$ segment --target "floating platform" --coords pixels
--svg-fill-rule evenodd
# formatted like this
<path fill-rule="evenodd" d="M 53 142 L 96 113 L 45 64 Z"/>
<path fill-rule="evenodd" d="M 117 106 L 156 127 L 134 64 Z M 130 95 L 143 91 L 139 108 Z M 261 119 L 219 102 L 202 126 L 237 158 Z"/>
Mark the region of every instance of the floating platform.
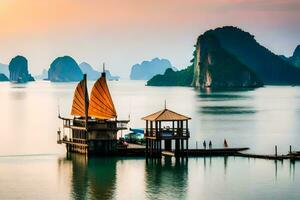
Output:
<path fill-rule="evenodd" d="M 224 148 L 204 149 L 189 149 L 183 153 L 189 157 L 196 157 L 215 156 L 233 156 L 238 154 L 239 152 L 249 150 L 249 148 L 247 147 L 244 147 L 240 148 Z M 117 156 L 129 156 L 144 157 L 145 155 L 145 146 L 141 145 L 133 144 L 129 144 L 127 149 L 118 149 Z M 175 151 L 172 151 L 162 150 L 162 156 L 167 156 L 174 157 L 175 155 Z"/>
<path fill-rule="evenodd" d="M 236 156 L 251 158 L 263 159 L 272 160 L 278 160 L 282 161 L 288 159 L 290 159 L 292 161 L 300 160 L 300 155 L 286 154 L 288 155 L 268 155 L 258 154 L 242 153 L 238 152 L 237 154 L 236 152 Z"/>
<path fill-rule="evenodd" d="M 289 159 L 292 157 L 288 155 L 271 155 L 257 154 L 243 153 L 239 153 L 239 152 L 235 155 L 240 157 L 255 158 L 261 159 L 276 160 L 280 160 Z"/>

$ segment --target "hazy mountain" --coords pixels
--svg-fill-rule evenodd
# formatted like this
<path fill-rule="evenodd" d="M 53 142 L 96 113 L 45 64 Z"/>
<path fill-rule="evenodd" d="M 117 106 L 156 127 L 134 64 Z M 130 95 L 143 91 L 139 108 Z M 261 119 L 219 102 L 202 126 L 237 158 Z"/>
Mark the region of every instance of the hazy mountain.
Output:
<path fill-rule="evenodd" d="M 30 81 L 34 81 L 34 79 L 31 75 L 28 70 L 28 62 L 26 58 L 22 56 L 16 56 L 10 61 L 9 65 L 10 81 L 24 83 Z"/>
<path fill-rule="evenodd" d="M 37 80 L 44 80 L 48 79 L 48 71 L 45 69 L 43 69 L 40 75 L 35 76 L 34 78 Z"/>
<path fill-rule="evenodd" d="M 78 81 L 82 80 L 83 76 L 83 74 L 79 66 L 73 58 L 69 56 L 62 56 L 64 57 L 59 57 L 57 58 L 51 63 L 50 68 L 48 71 L 48 77 L 51 82 L 71 82 Z"/>
<path fill-rule="evenodd" d="M 93 69 L 91 65 L 85 62 L 82 62 L 79 66 L 81 70 L 84 73 L 82 74 L 87 74 L 87 78 L 90 80 L 97 80 L 100 76 L 101 73 L 98 71 Z"/>
<path fill-rule="evenodd" d="M 93 68 L 91 65 L 85 62 L 82 62 L 79 66 L 81 70 L 84 74 L 87 74 L 88 79 L 91 80 L 97 80 L 100 76 L 101 74 L 102 73 L 94 69 Z M 106 74 L 107 81 L 108 80 L 119 80 L 120 78 L 119 76 L 115 76 L 111 75 L 110 71 L 109 70 L 105 70 Z"/>
<path fill-rule="evenodd" d="M 155 75 L 159 74 L 163 74 L 166 70 L 166 69 L 171 68 L 176 71 L 177 69 L 171 65 L 170 61 L 166 59 L 163 59 L 155 58 L 150 61 L 144 61 L 140 64 L 136 64 L 132 66 L 130 75 L 130 79 L 133 80 L 148 80 L 154 76 Z"/>
<path fill-rule="evenodd" d="M 0 63 L 0 73 L 5 74 L 6 77 L 9 77 L 9 71 L 8 66 L 9 65 L 5 64 Z"/>

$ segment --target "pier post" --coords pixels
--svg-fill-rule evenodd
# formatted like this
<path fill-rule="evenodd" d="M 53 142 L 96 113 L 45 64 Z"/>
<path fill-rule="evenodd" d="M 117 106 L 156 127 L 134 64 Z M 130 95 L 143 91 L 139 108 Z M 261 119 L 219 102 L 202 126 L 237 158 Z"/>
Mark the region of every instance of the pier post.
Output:
<path fill-rule="evenodd" d="M 148 157 L 148 144 L 149 142 L 147 137 L 146 139 L 146 148 L 145 155 L 147 159 Z"/>
<path fill-rule="evenodd" d="M 277 157 L 277 145 L 275 145 L 275 157 Z"/>
<path fill-rule="evenodd" d="M 188 158 L 188 139 L 186 139 L 186 158 Z"/>
<path fill-rule="evenodd" d="M 291 155 L 292 151 L 292 146 L 290 144 L 289 148 L 289 152 Z"/>
<path fill-rule="evenodd" d="M 185 140 L 181 139 L 181 145 L 180 150 L 182 158 L 184 155 L 183 156 L 184 148 L 184 141 Z"/>

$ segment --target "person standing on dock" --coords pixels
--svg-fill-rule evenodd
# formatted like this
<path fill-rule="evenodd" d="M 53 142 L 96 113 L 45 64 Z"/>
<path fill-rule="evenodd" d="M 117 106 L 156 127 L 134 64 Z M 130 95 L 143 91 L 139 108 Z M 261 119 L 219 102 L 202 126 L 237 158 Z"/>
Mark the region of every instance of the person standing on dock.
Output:
<path fill-rule="evenodd" d="M 212 149 L 212 143 L 213 142 L 209 141 L 209 149 Z"/>
<path fill-rule="evenodd" d="M 204 139 L 203 146 L 205 150 L 206 148 L 206 141 Z"/>
<path fill-rule="evenodd" d="M 228 146 L 227 140 L 225 138 L 224 140 L 224 147 L 227 148 Z"/>

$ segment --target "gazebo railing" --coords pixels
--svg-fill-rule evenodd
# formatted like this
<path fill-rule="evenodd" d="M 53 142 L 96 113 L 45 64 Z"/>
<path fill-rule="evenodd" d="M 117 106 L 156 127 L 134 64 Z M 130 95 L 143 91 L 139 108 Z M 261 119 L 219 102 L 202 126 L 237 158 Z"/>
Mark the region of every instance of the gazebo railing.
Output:
<path fill-rule="evenodd" d="M 179 137 L 189 137 L 189 129 L 185 128 L 177 128 L 171 129 L 173 128 L 168 129 L 160 128 L 162 129 L 157 129 L 153 128 L 153 129 L 150 128 L 145 130 L 145 136 L 152 137 L 170 138 Z"/>

